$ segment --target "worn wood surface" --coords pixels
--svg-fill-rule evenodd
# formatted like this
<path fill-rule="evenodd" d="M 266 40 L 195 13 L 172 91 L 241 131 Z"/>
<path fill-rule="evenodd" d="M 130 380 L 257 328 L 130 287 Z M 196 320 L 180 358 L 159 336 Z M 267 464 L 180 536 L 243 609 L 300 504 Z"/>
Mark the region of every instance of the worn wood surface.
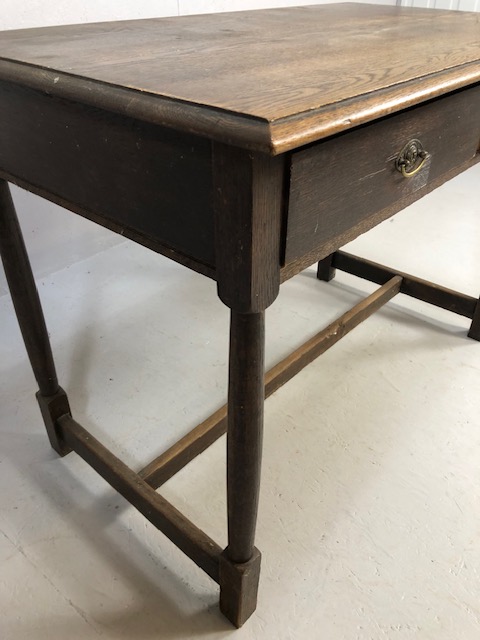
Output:
<path fill-rule="evenodd" d="M 258 549 L 254 548 L 252 556 L 247 562 L 236 564 L 231 562 L 226 551 L 220 557 L 219 579 L 220 587 L 220 610 L 237 628 L 241 627 L 256 609 L 261 560 L 261 555 Z"/>
<path fill-rule="evenodd" d="M 356 326 L 368 317 L 399 292 L 400 280 L 393 275 L 391 281 L 385 282 L 385 286 L 375 292 L 332 323 L 272 368 L 265 374 L 264 385 L 264 395 L 266 399 L 317 357 L 323 353 Z M 225 433 L 227 429 L 227 405 L 225 404 L 165 452 L 156 458 L 138 473 L 151 487 L 159 487 Z"/>
<path fill-rule="evenodd" d="M 13 176 L 22 184 L 37 186 L 52 199 L 64 203 L 86 216 L 127 236 L 134 234 L 168 250 L 190 257 L 192 262 L 212 268 L 214 264 L 214 235 L 212 193 L 211 142 L 198 137 L 145 123 L 102 110 L 62 100 L 8 83 L 0 82 L 0 171 Z"/>
<path fill-rule="evenodd" d="M 479 304 L 477 300 L 364 261 L 359 269 L 383 286 L 299 348 L 264 375 L 264 309 L 275 300 L 280 282 L 380 222 L 479 159 L 480 29 L 479 15 L 345 4 L 207 16 L 59 27 L 6 33 L 0 36 L 0 175 L 217 279 L 220 298 L 232 309 L 228 404 L 137 475 L 71 418 L 65 394 L 58 388 L 40 306 L 7 191 L 1 191 L 0 240 L 16 294 L 20 322 L 41 390 L 39 401 L 53 444 L 60 453 L 73 449 L 221 586 L 221 609 L 237 627 L 255 610 L 261 556 L 254 546 L 260 475 L 264 396 L 268 396 L 401 290 L 473 318 L 470 336 L 479 339 Z M 227 429 L 228 546 L 224 551 L 154 490 Z M 396 155 L 410 138 L 419 138 L 429 153 L 427 164 L 415 178 L 405 180 L 393 168 Z M 348 260 L 337 255 L 322 262 L 319 277 L 329 278 L 337 261 Z M 17 255 L 21 266 L 18 277 L 12 272 Z"/>
<path fill-rule="evenodd" d="M 131 115 L 220 140 L 275 153 L 288 150 L 480 80 L 479 23 L 477 14 L 445 12 L 398 7 L 351 4 L 338 4 L 244 12 L 55 27 L 5 32 L 0 37 L 0 77 L 20 81 L 52 94 L 125 112 Z"/>
<path fill-rule="evenodd" d="M 63 440 L 115 489 L 143 514 L 154 526 L 160 530 L 215 581 L 219 582 L 219 560 L 222 549 L 208 536 L 191 522 L 172 505 L 149 486 L 132 470 L 105 447 L 91 434 L 70 416 L 64 415 L 57 421 Z"/>
<path fill-rule="evenodd" d="M 301 257 L 286 264 L 281 269 L 281 282 L 284 282 L 330 254 L 373 227 L 432 191 L 462 172 L 473 166 L 480 161 L 480 153 L 477 153 L 474 157 L 435 179 L 429 180 L 425 186 L 418 190 L 410 193 L 396 201 L 391 205 L 363 218 L 359 222 L 340 234 L 304 253 Z M 352 203 L 352 207 L 357 204 Z"/>
<path fill-rule="evenodd" d="M 402 208 L 403 199 L 411 195 L 421 196 L 428 184 L 475 157 L 478 151 L 480 139 L 480 85 L 440 99 L 333 138 L 292 154 L 290 198 L 289 203 L 285 263 L 293 262 L 314 249 L 343 244 L 345 235 L 372 217 L 376 220 L 379 212 L 384 212 L 381 217 L 387 217 Z M 428 154 L 425 164 L 415 176 L 406 179 L 396 168 L 395 162 L 404 146 L 412 139 L 419 139 Z"/>
<path fill-rule="evenodd" d="M 227 405 L 225 404 L 181 439 L 139 471 L 139 475 L 148 484 L 154 488 L 158 488 L 201 453 L 226 432 L 227 428 Z"/>
<path fill-rule="evenodd" d="M 402 279 L 401 293 L 415 298 L 465 317 L 473 318 L 475 311 L 477 300 L 472 297 L 422 279 L 407 273 L 402 272 L 344 252 L 340 251 L 333 254 L 333 263 L 334 267 L 346 272 L 382 285 L 392 278 L 399 275 Z"/>
<path fill-rule="evenodd" d="M 315 359 L 335 344 L 343 337 L 399 293 L 402 281 L 401 276 L 394 276 L 379 288 L 309 340 L 271 369 L 265 387 L 265 395 L 267 396 L 273 393 Z"/>

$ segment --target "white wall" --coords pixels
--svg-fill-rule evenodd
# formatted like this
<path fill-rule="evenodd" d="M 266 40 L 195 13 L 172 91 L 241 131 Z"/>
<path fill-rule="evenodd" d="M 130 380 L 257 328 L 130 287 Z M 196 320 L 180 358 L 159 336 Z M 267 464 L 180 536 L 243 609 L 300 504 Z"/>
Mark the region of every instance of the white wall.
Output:
<path fill-rule="evenodd" d="M 480 0 L 401 0 L 400 4 L 403 6 L 411 6 L 428 8 L 445 9 L 465 11 L 480 11 Z"/>
<path fill-rule="evenodd" d="M 164 0 L 103 0 L 99 2 L 46 2 L 42 0 L 2 0 L 2 10 L 0 14 L 0 30 L 46 26 L 50 25 L 167 16 L 171 15 L 213 12 L 321 3 L 317 0 Z M 124 241 L 121 237 L 77 216 L 65 213 L 61 208 L 12 186 L 13 195 L 36 277 L 43 277 L 106 248 Z M 7 291 L 3 270 L 0 269 L 0 296 Z M 377 0 L 377 3 L 395 4 L 395 0 Z"/>

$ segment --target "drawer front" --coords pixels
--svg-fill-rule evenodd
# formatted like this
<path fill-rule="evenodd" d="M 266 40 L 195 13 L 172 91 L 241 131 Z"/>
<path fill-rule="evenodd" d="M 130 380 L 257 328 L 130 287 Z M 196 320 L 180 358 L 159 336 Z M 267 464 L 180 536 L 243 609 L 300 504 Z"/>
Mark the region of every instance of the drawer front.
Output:
<path fill-rule="evenodd" d="M 442 98 L 330 139 L 298 152 L 292 154 L 285 256 L 286 265 L 310 256 L 313 263 L 395 213 L 439 184 L 443 175 L 447 179 L 467 166 L 480 151 L 480 85 Z M 428 154 L 421 169 L 411 177 L 404 177 L 396 166 L 396 160 L 407 142 L 418 139 Z"/>

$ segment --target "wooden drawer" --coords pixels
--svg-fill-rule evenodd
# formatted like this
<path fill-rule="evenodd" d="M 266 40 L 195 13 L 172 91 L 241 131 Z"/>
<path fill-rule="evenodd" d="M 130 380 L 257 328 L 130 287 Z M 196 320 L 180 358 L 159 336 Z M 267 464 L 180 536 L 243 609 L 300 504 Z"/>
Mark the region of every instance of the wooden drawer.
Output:
<path fill-rule="evenodd" d="M 480 85 L 472 88 L 442 98 L 332 138 L 292 154 L 285 256 L 286 265 L 300 261 L 313 263 L 395 213 L 464 168 L 480 151 Z M 403 147 L 412 139 L 419 140 L 428 154 L 422 168 L 412 177 L 405 178 L 396 167 L 396 160 Z"/>

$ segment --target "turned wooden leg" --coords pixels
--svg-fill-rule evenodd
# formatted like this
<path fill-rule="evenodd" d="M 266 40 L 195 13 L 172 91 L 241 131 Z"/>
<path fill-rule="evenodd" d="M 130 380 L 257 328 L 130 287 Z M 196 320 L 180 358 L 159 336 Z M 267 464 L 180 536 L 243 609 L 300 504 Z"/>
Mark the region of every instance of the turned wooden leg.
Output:
<path fill-rule="evenodd" d="M 39 387 L 37 396 L 52 446 L 61 456 L 71 450 L 62 443 L 56 432 L 55 421 L 59 416 L 70 412 L 66 395 L 58 384 L 51 348 L 40 301 L 25 246 L 8 185 L 5 181 L 0 179 L 0 252 L 15 310 L 30 362 Z"/>
<path fill-rule="evenodd" d="M 321 280 L 327 281 L 331 281 L 335 276 L 336 270 L 333 266 L 333 258 L 334 254 L 331 254 L 322 260 L 318 262 L 317 274 L 317 278 Z"/>
<path fill-rule="evenodd" d="M 222 557 L 220 565 L 220 608 L 229 620 L 238 627 L 244 623 L 256 608 L 257 592 L 260 567 L 260 554 L 254 546 L 260 479 L 262 447 L 264 393 L 264 313 L 243 314 L 231 311 L 227 446 L 228 545 Z"/>
<path fill-rule="evenodd" d="M 471 338 L 480 341 L 480 298 L 477 303 L 471 325 L 468 335 Z"/>

